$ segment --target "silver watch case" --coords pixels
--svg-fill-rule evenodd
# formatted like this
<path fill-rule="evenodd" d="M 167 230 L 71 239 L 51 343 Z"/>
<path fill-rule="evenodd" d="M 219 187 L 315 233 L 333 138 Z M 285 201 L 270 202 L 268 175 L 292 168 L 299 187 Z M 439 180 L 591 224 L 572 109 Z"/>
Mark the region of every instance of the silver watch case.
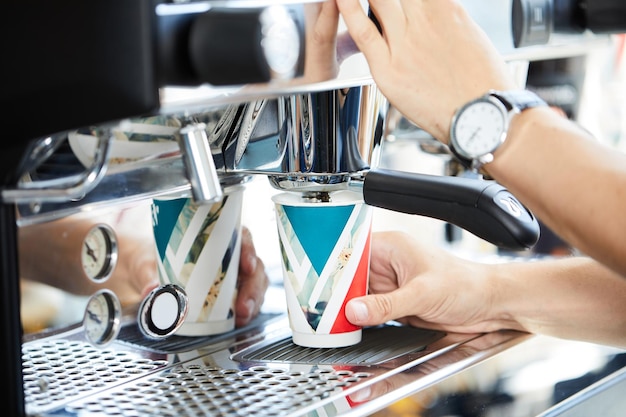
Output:
<path fill-rule="evenodd" d="M 529 108 L 547 106 L 546 102 L 534 93 L 528 90 L 521 90 L 501 91 L 491 90 L 484 96 L 470 102 L 465 105 L 458 110 L 453 117 L 450 132 L 450 150 L 463 164 L 472 169 L 478 170 L 483 165 L 492 161 L 494 157 L 494 153 L 502 144 L 506 139 L 509 126 L 511 119 L 517 114 Z M 457 135 L 457 123 L 461 116 L 472 106 L 486 102 L 495 106 L 501 114 L 503 122 L 502 131 L 498 138 L 489 149 L 484 149 L 478 154 L 470 152 L 460 144 Z"/>
<path fill-rule="evenodd" d="M 508 106 L 495 95 L 490 93 L 467 103 L 458 110 L 453 117 L 451 125 L 450 136 L 450 148 L 455 155 L 473 169 L 477 169 L 493 160 L 493 153 L 505 142 L 510 121 L 514 115 L 521 111 L 515 106 Z M 488 103 L 496 108 L 501 115 L 503 121 L 502 130 L 499 136 L 499 140 L 494 143 L 492 147 L 479 154 L 472 153 L 459 144 L 457 133 L 457 124 L 463 113 L 473 106 L 480 103 Z"/>

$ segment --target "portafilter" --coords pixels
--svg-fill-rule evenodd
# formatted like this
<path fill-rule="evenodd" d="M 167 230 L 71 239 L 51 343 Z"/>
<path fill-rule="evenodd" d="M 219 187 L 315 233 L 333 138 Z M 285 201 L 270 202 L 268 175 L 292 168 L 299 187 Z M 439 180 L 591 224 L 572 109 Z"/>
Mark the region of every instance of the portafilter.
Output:
<path fill-rule="evenodd" d="M 507 190 L 493 180 L 403 172 L 378 168 L 385 132 L 385 120 L 390 105 L 374 84 L 312 93 L 304 93 L 250 102 L 230 107 L 207 134 L 218 171 L 235 173 L 267 175 L 273 187 L 285 191 L 301 193 L 303 199 L 330 200 L 334 191 L 349 189 L 361 193 L 367 204 L 395 211 L 431 217 L 454 224 L 501 248 L 515 250 L 531 248 L 539 238 L 539 225 L 534 215 Z"/>

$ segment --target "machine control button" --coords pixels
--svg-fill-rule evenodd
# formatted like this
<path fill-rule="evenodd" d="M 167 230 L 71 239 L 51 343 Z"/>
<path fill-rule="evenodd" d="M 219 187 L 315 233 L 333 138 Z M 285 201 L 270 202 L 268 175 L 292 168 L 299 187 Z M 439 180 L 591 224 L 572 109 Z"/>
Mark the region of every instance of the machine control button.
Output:
<path fill-rule="evenodd" d="M 512 8 L 512 25 L 514 46 L 517 48 L 535 45 L 543 45 L 549 42 L 554 26 L 553 19 L 553 0 L 514 0 Z"/>
<path fill-rule="evenodd" d="M 188 299 L 186 294 L 183 289 L 176 285 L 172 284 L 167 284 L 154 289 L 143 301 L 140 306 L 138 313 L 138 324 L 141 331 L 146 337 L 153 339 L 160 339 L 165 338 L 175 333 L 183 323 L 187 313 L 188 303 Z"/>

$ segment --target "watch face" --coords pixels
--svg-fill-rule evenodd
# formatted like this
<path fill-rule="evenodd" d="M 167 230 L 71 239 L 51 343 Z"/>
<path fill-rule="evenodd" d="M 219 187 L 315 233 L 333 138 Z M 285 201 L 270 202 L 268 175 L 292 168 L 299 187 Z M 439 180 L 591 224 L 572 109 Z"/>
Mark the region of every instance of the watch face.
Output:
<path fill-rule="evenodd" d="M 83 319 L 83 324 L 86 337 L 93 345 L 100 347 L 105 346 L 116 338 L 120 328 L 121 322 L 121 305 L 116 295 L 112 292 L 108 290 L 101 290 L 95 294 L 88 300 Z"/>
<path fill-rule="evenodd" d="M 83 242 L 81 253 L 81 260 L 83 269 L 86 275 L 91 279 L 97 282 L 101 282 L 107 279 L 114 269 L 117 258 L 117 245 L 115 235 L 112 229 L 105 225 L 101 224 L 94 227 L 88 232 Z"/>
<path fill-rule="evenodd" d="M 480 157 L 489 154 L 495 150 L 504 140 L 508 122 L 507 110 L 501 103 L 487 99 L 480 99 L 469 104 L 459 111 L 452 125 L 451 142 L 457 152 L 463 156 L 471 159 Z"/>

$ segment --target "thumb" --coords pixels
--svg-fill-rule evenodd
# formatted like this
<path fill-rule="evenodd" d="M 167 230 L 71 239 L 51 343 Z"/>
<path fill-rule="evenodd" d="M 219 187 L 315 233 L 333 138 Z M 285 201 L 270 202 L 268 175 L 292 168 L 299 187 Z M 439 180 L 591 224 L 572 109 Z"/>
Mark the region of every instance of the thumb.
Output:
<path fill-rule="evenodd" d="M 361 297 L 354 298 L 347 303 L 345 313 L 347 318 L 352 324 L 360 326 L 369 326 L 382 324 L 388 321 L 400 318 L 406 315 L 399 308 L 403 303 L 393 301 L 397 296 L 396 291 L 383 294 L 373 294 Z"/>

